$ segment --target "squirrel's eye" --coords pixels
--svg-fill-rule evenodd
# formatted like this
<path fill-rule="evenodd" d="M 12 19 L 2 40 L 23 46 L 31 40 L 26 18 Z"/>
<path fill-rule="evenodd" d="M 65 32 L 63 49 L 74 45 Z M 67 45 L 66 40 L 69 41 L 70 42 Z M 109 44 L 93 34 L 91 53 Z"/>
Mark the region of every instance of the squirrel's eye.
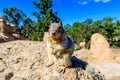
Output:
<path fill-rule="evenodd" d="M 61 30 L 61 27 L 59 27 L 58 30 Z"/>

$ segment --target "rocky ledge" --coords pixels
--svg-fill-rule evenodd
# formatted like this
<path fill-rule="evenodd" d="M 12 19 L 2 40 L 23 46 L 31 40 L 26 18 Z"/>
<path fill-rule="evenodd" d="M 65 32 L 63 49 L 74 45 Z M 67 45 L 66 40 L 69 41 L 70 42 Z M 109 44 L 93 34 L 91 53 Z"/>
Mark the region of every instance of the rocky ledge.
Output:
<path fill-rule="evenodd" d="M 83 61 L 76 56 L 73 56 L 72 59 L 73 64 L 71 68 L 67 68 L 63 71 L 61 72 L 58 70 L 54 68 L 54 64 L 52 67 L 48 68 L 45 66 L 48 61 L 47 57 L 46 46 L 45 42 L 41 42 L 25 41 L 11 41 L 13 42 L 0 43 L 0 80 L 105 80 L 105 78 L 103 74 L 98 70 L 94 68 L 94 67 L 87 63 L 88 62 Z"/>

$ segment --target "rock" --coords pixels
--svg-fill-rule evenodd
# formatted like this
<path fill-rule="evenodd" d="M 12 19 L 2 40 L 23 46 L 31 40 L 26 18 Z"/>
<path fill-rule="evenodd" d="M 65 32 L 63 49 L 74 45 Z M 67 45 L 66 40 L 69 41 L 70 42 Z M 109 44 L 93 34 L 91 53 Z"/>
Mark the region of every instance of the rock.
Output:
<path fill-rule="evenodd" d="M 0 80 L 6 80 L 6 75 L 1 75 L 0 73 Z"/>
<path fill-rule="evenodd" d="M 11 80 L 11 78 L 12 78 L 14 74 L 11 72 L 9 72 L 5 74 L 0 74 L 0 80 Z"/>
<path fill-rule="evenodd" d="M 27 80 L 27 79 L 20 77 L 12 77 L 11 80 Z"/>
<path fill-rule="evenodd" d="M 48 32 L 44 32 L 43 41 L 47 41 L 46 40 L 48 36 Z"/>
<path fill-rule="evenodd" d="M 107 80 L 120 80 L 120 64 L 116 64 L 115 62 L 115 64 L 111 64 L 101 63 L 102 64 L 97 64 L 95 65 L 97 69 L 98 69 L 105 75 L 106 79 Z"/>
<path fill-rule="evenodd" d="M 7 23 L 1 16 L 0 19 L 0 43 L 6 42 L 14 40 L 25 40 L 25 37 L 24 36 L 17 33 L 16 30 L 15 26 L 13 24 Z"/>
<path fill-rule="evenodd" d="M 8 37 L 3 33 L 0 33 L 0 43 L 8 41 Z"/>
<path fill-rule="evenodd" d="M 69 68 L 71 69 L 66 68 L 64 75 L 63 73 L 60 73 L 56 70 L 52 70 L 54 71 L 49 72 L 50 74 L 49 75 L 47 80 L 92 80 L 92 77 L 86 72 L 81 68 L 77 68 L 73 69 L 75 68 Z M 51 72 L 53 72 L 52 73 L 51 75 Z"/>
<path fill-rule="evenodd" d="M 83 60 L 86 61 L 88 60 L 89 54 L 89 50 L 85 49 L 80 49 L 82 50 L 74 51 L 74 54 L 73 55 L 78 57 L 78 58 Z"/>
<path fill-rule="evenodd" d="M 115 58 L 115 62 L 120 64 L 120 49 L 118 48 L 119 49 L 112 48 L 111 49 L 114 53 Z"/>
<path fill-rule="evenodd" d="M 92 35 L 91 39 L 90 54 L 89 59 L 88 57 L 88 62 L 92 64 L 101 63 L 115 63 L 115 61 L 112 50 L 108 47 L 110 47 L 108 42 L 107 41 L 101 34 L 96 33 Z"/>
<path fill-rule="evenodd" d="M 85 49 L 86 43 L 84 42 L 80 42 L 80 44 L 79 44 L 82 49 Z"/>
<path fill-rule="evenodd" d="M 115 60 L 116 63 L 120 64 L 120 57 L 116 57 Z"/>
<path fill-rule="evenodd" d="M 64 70 L 60 72 L 59 68 L 55 68 L 54 65 L 49 68 L 46 67 L 45 65 L 46 65 L 48 61 L 46 44 L 45 42 L 41 42 L 25 41 L 11 41 L 13 42 L 1 43 L 0 44 L 0 59 L 2 67 L 0 65 L 1 69 L 0 76 L 0 80 L 91 80 L 95 79 L 102 80 L 99 78 L 103 78 L 101 79 L 104 80 L 104 77 L 102 73 L 98 73 L 94 67 L 92 66 L 91 68 L 90 66 L 87 62 L 83 61 L 75 56 L 72 57 L 72 62 L 73 64 L 71 68 L 67 68 Z"/>
<path fill-rule="evenodd" d="M 6 80 L 10 80 L 13 76 L 14 74 L 11 72 L 6 75 Z"/>
<path fill-rule="evenodd" d="M 20 70 L 14 73 L 14 76 L 17 77 L 25 78 L 26 79 L 30 77 L 31 75 L 31 70 L 27 67 L 24 67 L 20 68 Z"/>
<path fill-rule="evenodd" d="M 15 33 L 13 33 L 12 36 L 17 38 L 19 40 L 25 40 L 25 37 L 22 35 Z"/>
<path fill-rule="evenodd" d="M 3 73 L 6 67 L 5 63 L 1 60 L 0 61 L 0 74 L 2 71 Z"/>

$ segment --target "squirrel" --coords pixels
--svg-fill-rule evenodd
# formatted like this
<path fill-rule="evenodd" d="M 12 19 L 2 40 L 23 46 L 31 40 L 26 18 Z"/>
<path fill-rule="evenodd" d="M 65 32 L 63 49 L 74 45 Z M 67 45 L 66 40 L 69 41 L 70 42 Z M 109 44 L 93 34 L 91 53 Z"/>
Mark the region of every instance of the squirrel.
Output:
<path fill-rule="evenodd" d="M 67 68 L 72 66 L 72 63 L 71 58 L 74 51 L 74 43 L 72 39 L 68 36 L 67 35 L 62 25 L 62 23 L 60 20 L 59 23 L 51 23 L 49 26 L 49 30 L 47 40 L 47 51 L 49 62 L 47 65 L 47 67 L 49 67 L 54 64 L 57 66 L 55 67 L 58 67 Z"/>

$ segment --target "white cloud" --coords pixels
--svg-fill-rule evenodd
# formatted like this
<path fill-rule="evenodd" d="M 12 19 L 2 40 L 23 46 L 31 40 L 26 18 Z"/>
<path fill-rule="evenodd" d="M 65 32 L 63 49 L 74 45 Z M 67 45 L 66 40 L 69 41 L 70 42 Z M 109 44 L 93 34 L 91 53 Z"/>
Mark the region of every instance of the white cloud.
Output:
<path fill-rule="evenodd" d="M 94 2 L 100 2 L 102 0 L 94 0 Z"/>
<path fill-rule="evenodd" d="M 79 1 L 78 3 L 82 5 L 87 5 L 89 3 L 86 1 Z"/>
<path fill-rule="evenodd" d="M 92 1 L 96 3 L 100 2 L 105 3 L 112 1 L 110 0 L 78 0 L 78 4 L 82 5 L 86 5 L 91 2 L 92 2 Z"/>
<path fill-rule="evenodd" d="M 94 0 L 94 2 L 101 2 L 106 3 L 111 1 L 109 0 Z"/>
<path fill-rule="evenodd" d="M 110 0 L 102 0 L 103 3 L 110 2 Z"/>

